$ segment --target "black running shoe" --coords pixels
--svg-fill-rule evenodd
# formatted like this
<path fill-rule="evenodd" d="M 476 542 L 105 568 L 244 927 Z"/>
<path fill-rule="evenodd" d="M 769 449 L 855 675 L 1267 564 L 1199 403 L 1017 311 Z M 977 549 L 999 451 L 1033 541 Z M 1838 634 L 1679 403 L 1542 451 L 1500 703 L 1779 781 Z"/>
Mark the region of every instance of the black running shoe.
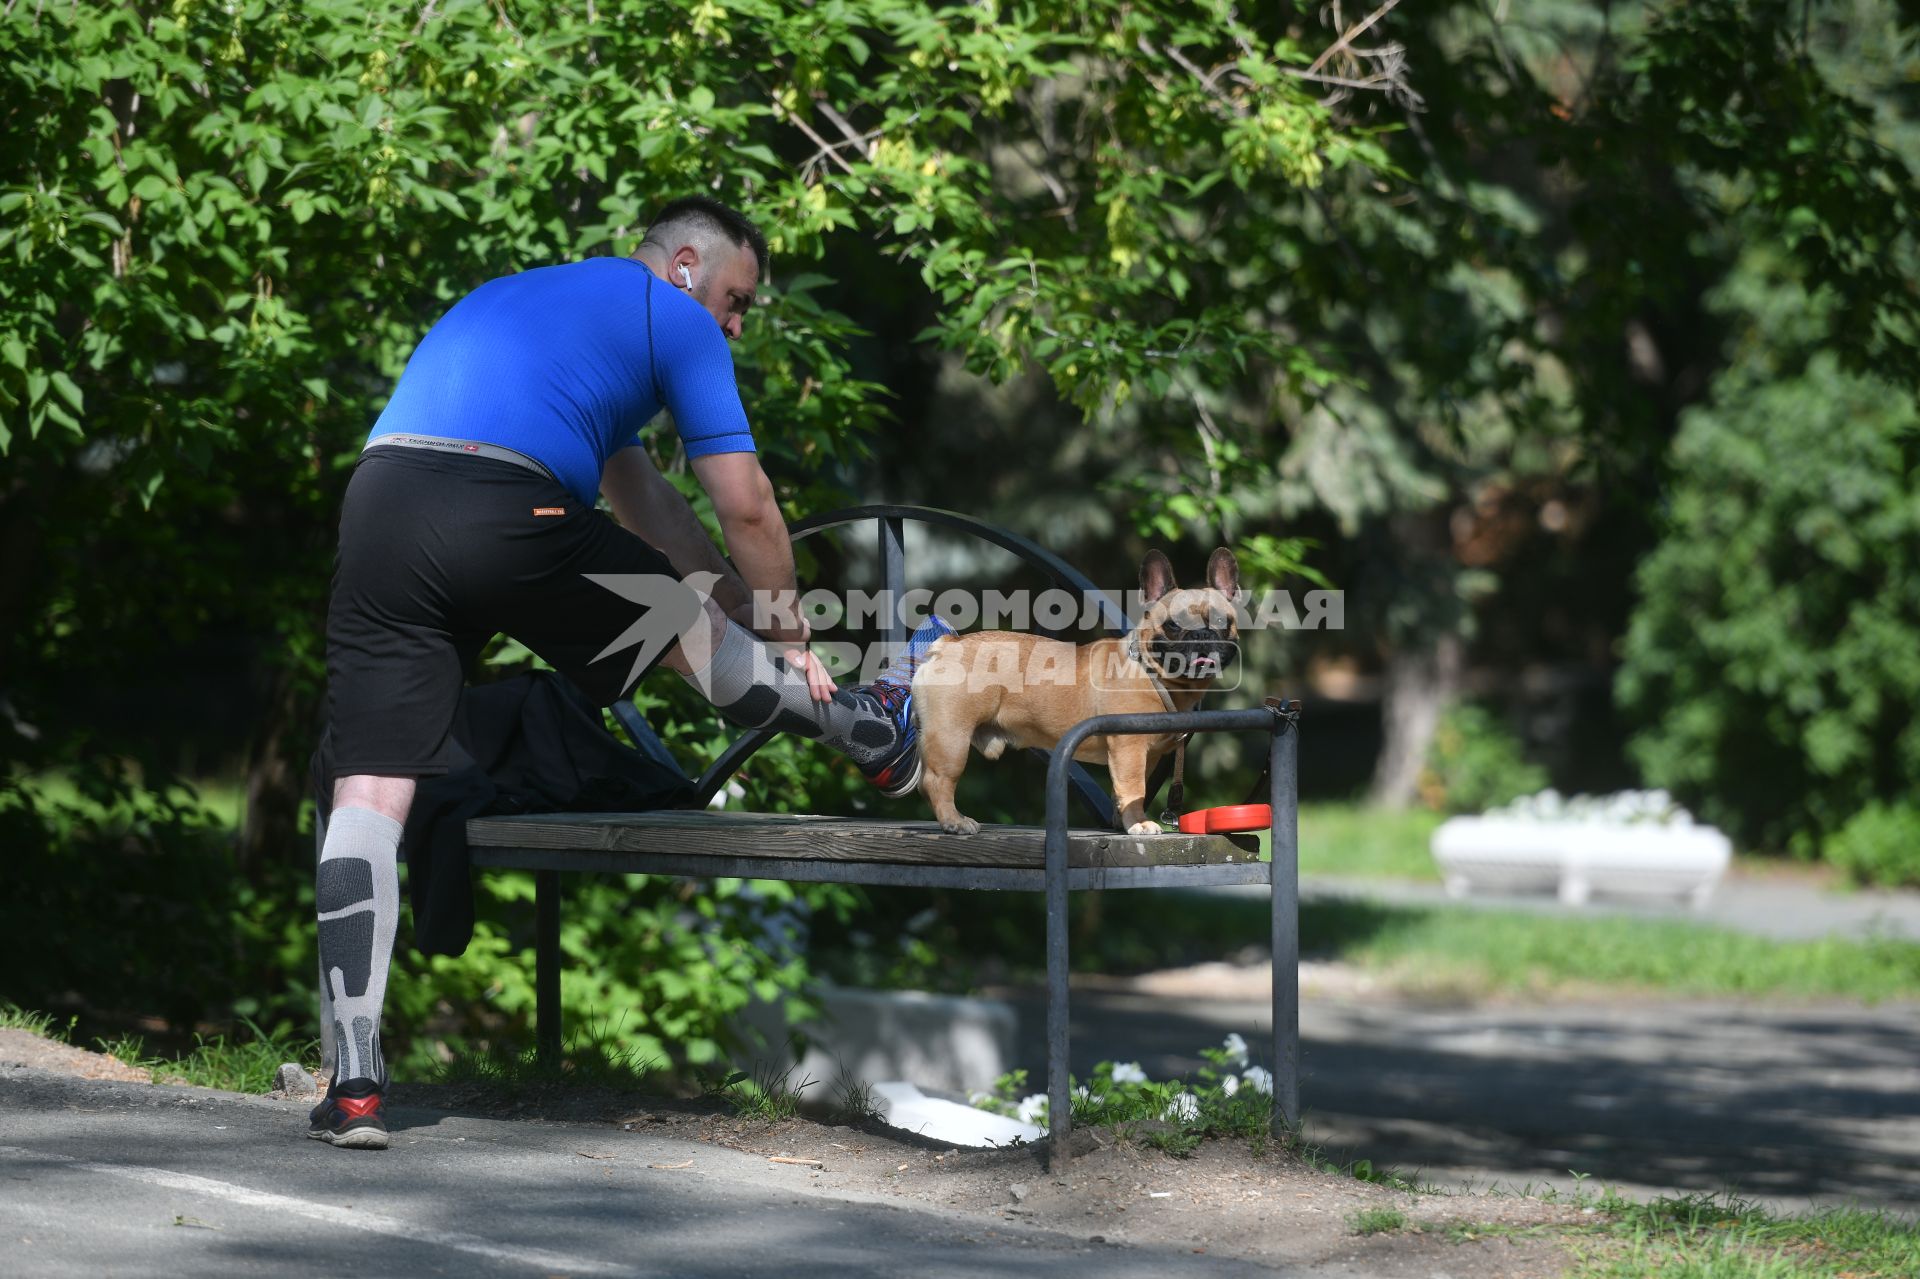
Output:
<path fill-rule="evenodd" d="M 373 1080 L 363 1078 L 335 1084 L 310 1114 L 309 1137 L 345 1148 L 382 1150 L 389 1147 L 389 1135 L 382 1114 L 382 1087 Z"/>
<path fill-rule="evenodd" d="M 936 616 L 919 628 L 873 683 L 850 691 L 876 701 L 879 710 L 889 718 L 897 733 L 897 747 L 889 756 L 862 768 L 863 775 L 888 798 L 898 798 L 913 792 L 921 778 L 922 768 L 917 729 L 912 716 L 912 678 L 936 641 L 956 634 L 951 626 Z"/>

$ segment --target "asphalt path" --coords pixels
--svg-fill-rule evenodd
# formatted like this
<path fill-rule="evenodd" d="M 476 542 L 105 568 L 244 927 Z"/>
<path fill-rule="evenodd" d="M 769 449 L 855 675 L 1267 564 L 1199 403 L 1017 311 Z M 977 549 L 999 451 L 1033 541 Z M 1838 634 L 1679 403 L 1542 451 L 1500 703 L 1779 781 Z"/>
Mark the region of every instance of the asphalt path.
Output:
<path fill-rule="evenodd" d="M 1785 1209 L 1855 1204 L 1920 1214 L 1920 1008 L 1910 1004 L 1792 1006 L 1694 1001 L 1437 1007 L 1389 1001 L 1310 999 L 1302 1007 L 1302 1103 L 1308 1136 L 1339 1162 L 1361 1157 L 1446 1189 L 1573 1190 L 1581 1175 L 1635 1194 L 1730 1190 Z M 1155 1079 L 1182 1077 L 1204 1065 L 1196 1052 L 1236 1030 L 1262 1055 L 1270 1015 L 1265 1001 L 1218 1002 L 1079 990 L 1072 999 L 1073 1070 L 1084 1075 L 1098 1060 L 1138 1060 Z M 1043 1079 L 1044 1004 L 1032 997 L 1018 999 L 1021 1061 Z"/>
<path fill-rule="evenodd" d="M 1095 1244 L 1088 1239 L 834 1188 L 832 1176 L 703 1143 L 589 1125 L 496 1120 L 395 1106 L 396 1147 L 385 1154 L 336 1150 L 305 1138 L 303 1105 L 203 1090 L 79 1080 L 21 1068 L 0 1072 L 0 1275 L 46 1277 L 328 1274 L 667 1276 L 971 1276 L 1236 1277 L 1288 1273 L 1180 1249 Z"/>
<path fill-rule="evenodd" d="M 706 1143 L 591 1125 L 486 1118 L 423 1108 L 395 1107 L 396 1149 L 386 1155 L 337 1151 L 303 1138 L 303 1105 L 201 1090 L 78 1080 L 29 1069 L 0 1070 L 0 1276 L 229 1275 L 366 1271 L 428 1275 L 857 1276 L 1230 1276 L 1293 1273 L 1179 1249 L 1129 1247 L 834 1186 L 833 1177 Z M 1437 1008 L 1374 1000 L 1312 1000 L 1303 1007 L 1303 1096 L 1310 1134 L 1336 1159 L 1363 1157 L 1445 1188 L 1574 1188 L 1573 1171 L 1632 1192 L 1732 1189 L 1782 1207 L 1852 1204 L 1920 1212 L 1920 1008 L 1667 1003 Z M 1076 1070 L 1102 1059 L 1138 1059 L 1158 1079 L 1198 1069 L 1197 1049 L 1236 1029 L 1258 1045 L 1265 1005 L 1078 991 L 1073 1003 Z M 1023 1035 L 1031 1040 L 1044 1018 L 1023 1006 Z"/>

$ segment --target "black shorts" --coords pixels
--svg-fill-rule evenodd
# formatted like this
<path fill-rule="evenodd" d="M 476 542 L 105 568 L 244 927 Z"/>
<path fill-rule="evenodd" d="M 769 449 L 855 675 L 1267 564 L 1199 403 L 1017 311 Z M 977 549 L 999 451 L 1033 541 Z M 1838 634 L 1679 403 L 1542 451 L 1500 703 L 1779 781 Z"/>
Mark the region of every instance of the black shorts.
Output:
<path fill-rule="evenodd" d="M 631 646 L 599 658 L 646 610 L 582 576 L 588 573 L 679 575 L 661 553 L 548 478 L 506 461 L 383 446 L 362 456 L 346 490 L 327 626 L 328 718 L 335 777 L 358 774 L 435 776 L 449 769 L 449 731 L 468 668 L 494 634 L 508 633 L 572 680 L 600 706 L 614 702 L 638 680 Z"/>

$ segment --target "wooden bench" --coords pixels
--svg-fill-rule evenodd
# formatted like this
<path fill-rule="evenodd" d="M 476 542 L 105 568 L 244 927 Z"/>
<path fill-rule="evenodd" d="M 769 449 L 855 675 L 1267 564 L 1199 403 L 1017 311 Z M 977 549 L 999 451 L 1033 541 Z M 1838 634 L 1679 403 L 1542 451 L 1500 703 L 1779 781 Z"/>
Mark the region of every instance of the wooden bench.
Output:
<path fill-rule="evenodd" d="M 570 871 L 1046 892 L 1047 902 L 1049 1156 L 1064 1158 L 1072 1124 L 1068 1086 L 1068 894 L 1073 891 L 1262 884 L 1271 885 L 1274 1128 L 1277 1133 L 1298 1124 L 1298 1004 L 1297 773 L 1298 704 L 1269 699 L 1258 707 L 1095 717 L 1074 727 L 1048 760 L 1045 826 L 983 826 L 976 835 L 948 835 L 936 823 L 708 811 L 703 805 L 771 733 L 750 733 L 734 744 L 698 783 L 694 809 L 634 814 L 572 814 L 483 817 L 468 822 L 468 838 L 475 866 L 532 870 L 536 877 L 536 1018 L 540 1052 L 557 1055 L 560 1045 L 560 873 Z M 1071 756 L 1088 735 L 1188 732 L 1266 732 L 1273 857 L 1261 862 L 1253 836 L 1117 834 L 1105 790 Z M 795 527 L 795 537 L 860 519 L 878 519 L 882 527 L 881 560 L 895 600 L 904 577 L 902 520 L 912 519 L 958 527 L 1014 551 L 1064 584 L 1090 593 L 1098 590 L 1061 561 L 1016 536 L 952 513 L 905 507 L 872 507 L 817 518 Z M 1069 828 L 1070 785 L 1103 828 Z M 659 751 L 657 740 L 627 707 L 621 717 L 643 750 Z M 1116 604 L 1099 594 L 1114 629 L 1126 624 Z M 904 624 L 896 621 L 894 639 L 904 639 Z"/>

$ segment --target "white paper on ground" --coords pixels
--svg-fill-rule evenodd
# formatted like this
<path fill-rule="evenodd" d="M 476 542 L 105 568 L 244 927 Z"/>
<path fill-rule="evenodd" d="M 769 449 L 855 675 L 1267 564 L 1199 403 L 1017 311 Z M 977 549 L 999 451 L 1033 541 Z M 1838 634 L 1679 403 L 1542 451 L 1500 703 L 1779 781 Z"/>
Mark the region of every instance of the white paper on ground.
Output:
<path fill-rule="evenodd" d="M 872 1084 L 871 1095 L 875 1111 L 890 1126 L 959 1145 L 977 1146 L 1008 1145 L 1018 1138 L 1034 1142 L 1045 1135 L 1045 1129 L 954 1102 L 925 1096 L 915 1085 L 903 1081 Z"/>

